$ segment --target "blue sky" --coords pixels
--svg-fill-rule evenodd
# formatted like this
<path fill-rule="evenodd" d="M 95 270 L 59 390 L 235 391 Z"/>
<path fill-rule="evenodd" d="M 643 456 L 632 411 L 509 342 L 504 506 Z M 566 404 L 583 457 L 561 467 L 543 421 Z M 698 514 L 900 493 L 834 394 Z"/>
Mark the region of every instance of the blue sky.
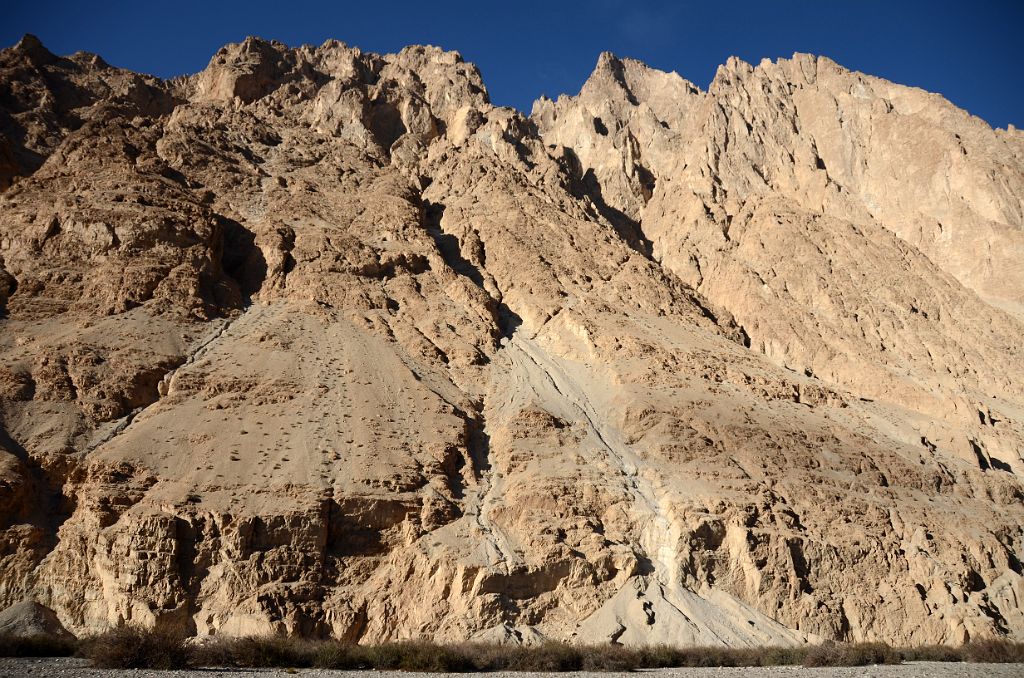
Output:
<path fill-rule="evenodd" d="M 0 45 L 12 45 L 26 32 L 37 34 L 52 51 L 65 54 L 80 50 L 98 53 L 112 64 L 165 77 L 201 70 L 220 46 L 252 34 L 294 45 L 336 38 L 369 51 L 392 52 L 409 43 L 427 43 L 457 50 L 480 67 L 494 103 L 527 109 L 539 94 L 575 93 L 592 69 L 601 50 L 637 58 L 663 70 L 673 70 L 705 89 L 718 66 L 733 54 L 755 64 L 763 57 L 775 58 L 799 51 L 827 55 L 847 67 L 942 93 L 958 105 L 1002 128 L 1011 123 L 1024 128 L 1024 0 L 975 0 L 971 2 L 871 0 L 857 2 L 780 0 L 769 2 L 688 2 L 605 0 L 566 2 L 519 0 L 462 2 L 364 0 L 360 2 L 239 1 L 161 2 L 6 0 L 0 21 Z"/>

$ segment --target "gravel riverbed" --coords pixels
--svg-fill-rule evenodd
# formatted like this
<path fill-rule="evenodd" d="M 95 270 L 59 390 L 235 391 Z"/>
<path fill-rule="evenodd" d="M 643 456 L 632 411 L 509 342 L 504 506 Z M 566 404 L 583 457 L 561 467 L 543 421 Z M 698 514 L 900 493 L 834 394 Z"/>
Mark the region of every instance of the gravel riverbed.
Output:
<path fill-rule="evenodd" d="M 894 678 L 1024 678 L 1024 664 L 986 664 L 914 662 L 896 666 L 877 666 L 830 668 L 777 667 L 755 668 L 688 668 L 638 671 L 633 674 L 617 673 L 489 673 L 488 677 L 521 678 L 549 677 L 576 678 L 585 675 L 597 678 L 616 678 L 639 673 L 653 674 L 660 678 Z M 13 678 L 32 676 L 78 678 L 119 678 L 126 675 L 135 678 L 281 678 L 294 675 L 313 677 L 346 676 L 350 678 L 358 678 L 359 674 L 372 674 L 372 678 L 411 678 L 443 675 L 466 676 L 479 674 L 415 674 L 385 671 L 335 671 L 315 669 L 286 670 L 282 669 L 212 669 L 169 671 L 96 669 L 88 667 L 86 660 L 67 658 L 32 658 L 20 659 L 0 658 L 0 676 Z"/>

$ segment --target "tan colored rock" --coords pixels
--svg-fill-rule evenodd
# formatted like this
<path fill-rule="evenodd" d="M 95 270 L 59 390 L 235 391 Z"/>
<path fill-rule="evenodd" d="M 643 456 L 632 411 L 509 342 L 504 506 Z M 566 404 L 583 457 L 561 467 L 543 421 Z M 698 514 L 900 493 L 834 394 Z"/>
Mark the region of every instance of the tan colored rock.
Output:
<path fill-rule="evenodd" d="M 164 83 L 113 69 L 86 55 L 59 59 L 29 38 L 0 54 L 0 86 L 17 89 L 19 112 L 0 111 L 0 247 L 0 526 L 0 606 L 36 599 L 78 635 L 128 623 L 213 634 L 287 633 L 370 642 L 409 638 L 745 645 L 794 644 L 826 638 L 915 644 L 999 635 L 1023 637 L 1024 412 L 1018 248 L 1022 163 L 1020 132 L 995 131 L 932 95 L 846 71 L 826 60 L 801 56 L 753 67 L 730 60 L 706 94 L 679 77 L 606 54 L 578 96 L 538 102 L 531 117 L 490 104 L 478 70 L 456 54 L 425 46 L 377 56 L 334 42 L 294 49 L 253 38 L 224 48 L 195 76 Z M 74 127 L 57 113 L 68 109 L 85 122 Z"/>

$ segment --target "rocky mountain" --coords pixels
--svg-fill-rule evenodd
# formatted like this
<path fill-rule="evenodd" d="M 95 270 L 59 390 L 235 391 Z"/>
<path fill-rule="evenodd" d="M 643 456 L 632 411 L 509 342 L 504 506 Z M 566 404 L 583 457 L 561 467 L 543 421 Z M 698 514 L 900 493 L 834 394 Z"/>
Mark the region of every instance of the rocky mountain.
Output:
<path fill-rule="evenodd" d="M 839 639 L 915 644 L 1024 633 L 1024 133 L 991 128 L 937 95 L 848 71 L 823 57 L 722 65 L 706 93 L 678 76 L 605 53 L 578 95 L 538 100 L 530 116 L 491 104 L 479 71 L 454 52 L 419 46 L 380 56 L 335 42 L 294 48 L 253 38 L 221 49 L 201 74 L 165 81 L 112 67 L 93 54 L 57 57 L 29 35 L 0 56 L 0 606 L 50 614 L 76 635 L 123 624 L 179 628 L 195 634 L 286 633 L 373 642 L 406 638 L 756 645 Z"/>

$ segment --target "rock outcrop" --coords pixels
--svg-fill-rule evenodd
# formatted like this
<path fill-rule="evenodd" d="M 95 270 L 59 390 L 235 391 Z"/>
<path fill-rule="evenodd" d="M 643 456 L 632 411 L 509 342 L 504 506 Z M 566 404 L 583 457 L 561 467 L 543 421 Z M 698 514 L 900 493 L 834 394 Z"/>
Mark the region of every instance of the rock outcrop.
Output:
<path fill-rule="evenodd" d="M 1024 634 L 1024 362 L 1019 341 L 1024 319 L 1024 135 L 992 128 L 932 94 L 844 70 L 826 59 L 802 55 L 753 67 L 730 59 L 706 92 L 675 75 L 605 53 L 578 96 L 537 101 L 531 116 L 490 104 L 480 73 L 456 53 L 423 46 L 381 56 L 332 42 L 295 48 L 252 38 L 220 50 L 200 74 L 164 82 L 111 67 L 92 55 L 56 57 L 29 35 L 0 57 L 0 606 L 36 600 L 76 635 L 126 623 L 206 634 L 285 633 L 372 642 L 407 638 L 755 645 L 834 639 L 916 644 Z"/>

